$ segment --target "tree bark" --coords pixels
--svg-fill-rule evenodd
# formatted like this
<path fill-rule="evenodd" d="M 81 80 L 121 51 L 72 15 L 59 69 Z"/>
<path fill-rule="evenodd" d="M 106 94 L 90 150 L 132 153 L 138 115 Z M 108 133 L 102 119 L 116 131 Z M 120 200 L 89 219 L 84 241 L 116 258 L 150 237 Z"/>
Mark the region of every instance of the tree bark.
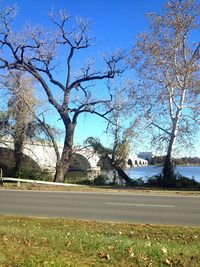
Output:
<path fill-rule="evenodd" d="M 166 187 L 174 187 L 175 185 L 176 178 L 174 168 L 174 163 L 172 157 L 169 155 L 168 154 L 165 158 L 165 160 L 163 168 L 163 186 Z"/>
<path fill-rule="evenodd" d="M 182 105 L 184 101 L 185 95 L 185 91 L 184 89 L 182 93 L 181 104 L 181 108 L 178 108 L 176 115 L 174 119 L 172 118 L 173 127 L 172 130 L 170 137 L 167 154 L 165 158 L 163 169 L 163 186 L 168 187 L 174 187 L 176 179 L 174 169 L 174 163 L 172 157 L 173 147 L 177 136 L 179 123 L 180 118 L 182 110 Z"/>
<path fill-rule="evenodd" d="M 18 177 L 19 173 L 18 173 L 22 164 L 21 164 L 23 156 L 23 153 L 15 150 L 14 153 L 15 164 L 12 170 L 12 173 L 14 177 Z"/>
<path fill-rule="evenodd" d="M 65 126 L 66 132 L 64 142 L 63 150 L 60 158 L 56 165 L 56 170 L 53 182 L 58 182 L 63 183 L 65 180 L 65 175 L 67 172 L 69 168 L 71 156 L 72 156 L 73 144 L 74 133 L 75 125 L 76 124 L 72 123 L 65 119 Z"/>
<path fill-rule="evenodd" d="M 106 155 L 106 157 L 111 166 L 116 170 L 118 174 L 127 184 L 131 185 L 133 182 L 131 178 L 126 174 L 122 168 L 118 166 L 114 163 L 112 158 L 109 157 L 109 155 Z"/>
<path fill-rule="evenodd" d="M 163 167 L 163 186 L 166 187 L 174 187 L 175 185 L 175 181 L 176 179 L 174 169 L 174 163 L 172 157 L 172 153 L 173 147 L 175 140 L 175 135 L 173 134 L 170 140 L 168 148 L 167 155 L 166 155 Z"/>
<path fill-rule="evenodd" d="M 128 184 L 130 185 L 134 183 L 133 182 L 131 178 L 125 173 L 123 169 L 119 167 L 114 164 L 112 164 L 112 165 L 117 172 L 120 177 Z"/>
<path fill-rule="evenodd" d="M 19 120 L 16 124 L 14 140 L 14 156 L 15 164 L 12 172 L 14 177 L 18 177 L 18 173 L 22 165 L 23 155 L 24 141 L 25 143 L 25 137 L 27 125 L 23 122 L 21 124 L 20 119 L 20 118 L 17 119 Z"/>

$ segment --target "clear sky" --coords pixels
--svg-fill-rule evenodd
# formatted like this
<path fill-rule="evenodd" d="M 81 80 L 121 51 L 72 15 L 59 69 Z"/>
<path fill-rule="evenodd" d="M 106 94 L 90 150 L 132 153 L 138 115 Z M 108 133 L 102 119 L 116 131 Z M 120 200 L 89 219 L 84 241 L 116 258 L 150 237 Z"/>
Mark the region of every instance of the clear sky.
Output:
<path fill-rule="evenodd" d="M 112 51 L 118 48 L 130 49 L 134 41 L 135 36 L 140 32 L 144 31 L 148 26 L 145 14 L 149 12 L 160 12 L 166 1 L 162 0 L 64 0 L 17 0 L 7 0 L 3 2 L 7 5 L 17 3 L 19 7 L 19 13 L 17 17 L 17 25 L 22 25 L 27 21 L 33 24 L 41 24 L 48 25 L 49 21 L 48 16 L 48 12 L 53 6 L 56 10 L 65 9 L 73 16 L 79 15 L 87 18 L 91 20 L 91 29 L 95 37 L 95 41 L 96 45 L 95 48 L 98 53 L 105 51 Z M 78 124 L 75 135 L 75 142 L 80 143 L 89 136 L 100 136 L 106 142 L 106 136 L 103 132 L 105 128 L 105 123 L 104 121 L 93 116 L 82 116 Z"/>

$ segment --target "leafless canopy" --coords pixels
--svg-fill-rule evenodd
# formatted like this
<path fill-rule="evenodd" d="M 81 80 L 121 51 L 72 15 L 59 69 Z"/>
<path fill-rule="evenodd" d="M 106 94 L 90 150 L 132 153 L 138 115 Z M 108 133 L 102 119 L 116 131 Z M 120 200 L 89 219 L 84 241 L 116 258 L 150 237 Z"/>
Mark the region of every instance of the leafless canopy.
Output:
<path fill-rule="evenodd" d="M 99 85 L 102 86 L 100 81 L 113 79 L 117 75 L 121 74 L 125 69 L 120 66 L 123 60 L 123 56 L 121 52 L 116 52 L 108 58 L 104 57 L 104 66 L 97 71 L 94 66 L 94 62 L 90 60 L 82 67 L 80 63 L 83 59 L 80 53 L 88 49 L 91 44 L 91 39 L 88 27 L 88 21 L 79 17 L 76 18 L 75 26 L 72 25 L 72 21 L 69 15 L 64 11 L 57 13 L 51 12 L 50 17 L 54 31 L 49 31 L 41 27 L 26 25 L 21 32 L 15 32 L 11 27 L 11 25 L 16 13 L 16 7 L 12 7 L 1 10 L 0 15 L 1 24 L 0 33 L 0 69 L 15 69 L 27 72 L 33 76 L 40 84 L 44 90 L 49 101 L 55 108 L 60 116 L 65 128 L 64 144 L 62 153 L 57 163 L 56 168 L 55 181 L 63 182 L 65 174 L 68 169 L 73 147 L 73 138 L 78 116 L 83 113 L 93 113 L 106 119 L 110 110 L 102 110 L 102 106 L 113 98 L 108 94 L 106 99 L 102 98 L 101 87 L 95 87 L 95 82 L 100 82 Z"/>
<path fill-rule="evenodd" d="M 17 69 L 28 72 L 38 80 L 44 89 L 49 101 L 57 110 L 62 117 L 64 114 L 75 123 L 79 114 L 85 112 L 91 112 L 104 117 L 106 114 L 100 114 L 94 107 L 106 101 L 97 99 L 92 96 L 92 82 L 101 80 L 114 78 L 114 76 L 123 72 L 123 68 L 119 66 L 123 58 L 122 52 L 116 52 L 108 58 L 104 58 L 104 62 L 105 70 L 95 70 L 93 61 L 89 60 L 84 67 L 79 67 L 79 71 L 75 75 L 75 64 L 79 51 L 89 48 L 91 44 L 91 39 L 88 27 L 88 21 L 79 17 L 76 18 L 75 27 L 71 26 L 71 17 L 64 11 L 58 13 L 50 12 L 50 18 L 55 31 L 49 31 L 41 27 L 26 25 L 21 32 L 15 32 L 11 27 L 14 18 L 16 14 L 16 6 L 1 10 L 0 15 L 1 22 L 0 35 L 0 69 Z M 77 96 L 72 99 L 72 94 Z M 59 56 L 62 59 L 58 61 Z"/>
<path fill-rule="evenodd" d="M 157 129 L 157 133 L 161 132 L 168 144 L 172 141 L 173 144 L 175 140 L 183 142 L 187 134 L 191 138 L 193 126 L 198 125 L 200 121 L 200 108 L 199 110 L 200 98 L 199 90 L 200 86 L 200 71 L 199 67 L 200 57 L 200 42 L 196 39 L 199 32 L 199 22 L 200 8 L 199 1 L 192 0 L 176 1 L 172 0 L 166 4 L 164 13 L 160 15 L 152 13 L 148 15 L 150 23 L 150 30 L 141 34 L 138 38 L 137 42 L 132 52 L 132 56 L 131 63 L 138 72 L 141 79 L 141 84 L 144 90 L 140 92 L 141 99 L 145 100 L 145 115 L 150 121 L 150 125 Z"/>

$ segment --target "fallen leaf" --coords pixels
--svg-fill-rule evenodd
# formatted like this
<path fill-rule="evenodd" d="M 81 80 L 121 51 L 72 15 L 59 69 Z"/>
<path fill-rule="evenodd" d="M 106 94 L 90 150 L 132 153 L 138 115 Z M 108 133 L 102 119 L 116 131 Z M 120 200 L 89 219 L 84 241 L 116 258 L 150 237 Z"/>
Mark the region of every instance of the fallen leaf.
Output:
<path fill-rule="evenodd" d="M 108 253 L 100 252 L 99 255 L 99 257 L 103 259 L 103 258 L 109 260 L 110 260 L 110 255 Z"/>
<path fill-rule="evenodd" d="M 144 237 L 145 238 L 149 240 L 150 238 L 148 234 L 145 234 Z"/>
<path fill-rule="evenodd" d="M 129 247 L 128 252 L 130 256 L 130 257 L 134 257 L 134 253 L 132 248 L 130 248 Z"/>
<path fill-rule="evenodd" d="M 70 246 L 72 242 L 71 240 L 68 240 L 66 244 L 68 246 Z"/>
<path fill-rule="evenodd" d="M 146 242 L 145 245 L 146 246 L 150 247 L 151 245 L 151 243 L 150 242 Z"/>
<path fill-rule="evenodd" d="M 142 254 L 140 256 L 139 254 L 139 259 L 146 260 L 144 261 L 148 260 L 148 257 L 147 257 Z"/>
<path fill-rule="evenodd" d="M 172 263 L 171 259 L 165 259 L 165 263 L 169 266 L 172 266 L 173 263 Z"/>
<path fill-rule="evenodd" d="M 161 247 L 163 248 L 161 249 L 164 254 L 167 254 L 168 251 L 167 250 L 165 247 Z"/>

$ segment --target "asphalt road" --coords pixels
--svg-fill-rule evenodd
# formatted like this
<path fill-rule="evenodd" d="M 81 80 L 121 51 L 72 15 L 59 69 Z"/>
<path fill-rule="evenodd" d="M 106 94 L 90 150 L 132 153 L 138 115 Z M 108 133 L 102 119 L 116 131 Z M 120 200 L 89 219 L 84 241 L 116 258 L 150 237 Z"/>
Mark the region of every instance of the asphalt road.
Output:
<path fill-rule="evenodd" d="M 110 221 L 121 222 L 157 224 L 180 225 L 187 225 L 200 226 L 200 197 L 190 196 L 167 196 L 123 193 L 106 193 L 72 192 L 52 192 L 24 191 L 0 190 L 0 215 L 17 215 L 43 217 L 53 217 L 72 218 L 88 220 Z"/>

